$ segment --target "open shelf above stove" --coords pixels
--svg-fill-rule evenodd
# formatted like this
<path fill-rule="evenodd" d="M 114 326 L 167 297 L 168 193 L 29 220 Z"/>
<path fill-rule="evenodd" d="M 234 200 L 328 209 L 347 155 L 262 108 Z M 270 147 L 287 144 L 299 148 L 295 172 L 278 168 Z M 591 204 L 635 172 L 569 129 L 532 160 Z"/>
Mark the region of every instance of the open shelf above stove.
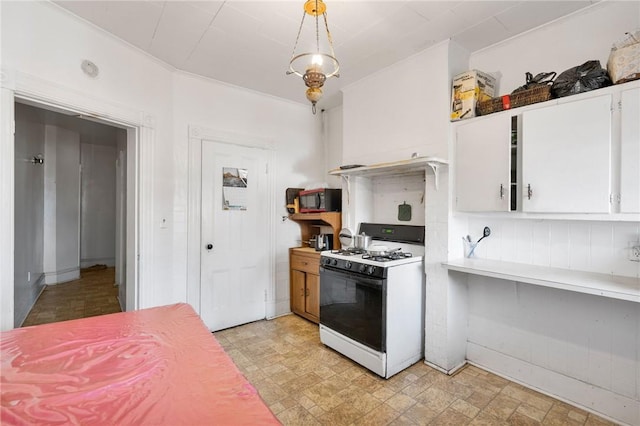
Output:
<path fill-rule="evenodd" d="M 339 168 L 328 171 L 330 175 L 372 177 L 398 175 L 413 173 L 427 170 L 427 166 L 433 171 L 435 178 L 435 185 L 438 190 L 438 170 L 441 166 L 445 166 L 449 164 L 447 160 L 436 157 L 418 157 L 411 159 L 385 163 L 381 163 L 370 165 L 341 169 L 343 168 Z"/>

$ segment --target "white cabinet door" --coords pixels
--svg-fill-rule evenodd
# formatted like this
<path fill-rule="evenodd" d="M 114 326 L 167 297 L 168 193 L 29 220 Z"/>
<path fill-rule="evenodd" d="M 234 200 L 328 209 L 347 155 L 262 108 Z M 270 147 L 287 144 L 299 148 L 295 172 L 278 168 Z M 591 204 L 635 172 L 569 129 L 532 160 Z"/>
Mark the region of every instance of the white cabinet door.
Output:
<path fill-rule="evenodd" d="M 522 185 L 523 211 L 528 212 L 586 213 L 610 213 L 610 162 L 611 140 L 611 94 L 524 112 L 522 127 L 522 164 L 523 178 Z"/>
<path fill-rule="evenodd" d="M 508 211 L 510 204 L 510 176 L 511 154 L 510 142 L 511 128 L 511 116 L 507 114 L 497 114 L 496 116 L 473 120 L 467 124 L 459 125 L 456 129 L 455 164 L 456 210 L 461 211 L 487 212 L 492 211 Z"/>
<path fill-rule="evenodd" d="M 640 88 L 622 91 L 621 128 L 621 203 L 620 207 L 622 213 L 636 213 L 640 212 Z"/>

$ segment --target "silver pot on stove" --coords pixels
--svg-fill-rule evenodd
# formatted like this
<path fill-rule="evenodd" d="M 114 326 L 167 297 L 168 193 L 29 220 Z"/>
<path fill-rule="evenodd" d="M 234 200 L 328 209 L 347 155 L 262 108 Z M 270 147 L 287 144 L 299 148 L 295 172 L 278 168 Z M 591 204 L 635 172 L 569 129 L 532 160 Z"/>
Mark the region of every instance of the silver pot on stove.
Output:
<path fill-rule="evenodd" d="M 384 245 L 379 245 L 373 244 L 375 245 L 369 245 L 366 250 L 367 254 L 368 254 L 372 256 L 388 256 L 395 252 L 402 250 L 400 249 L 402 248 L 397 248 L 391 249 Z"/>
<path fill-rule="evenodd" d="M 372 238 L 371 236 L 367 235 L 363 232 L 361 234 L 357 234 L 353 236 L 353 240 L 354 248 L 366 250 L 369 246 L 371 244 Z"/>

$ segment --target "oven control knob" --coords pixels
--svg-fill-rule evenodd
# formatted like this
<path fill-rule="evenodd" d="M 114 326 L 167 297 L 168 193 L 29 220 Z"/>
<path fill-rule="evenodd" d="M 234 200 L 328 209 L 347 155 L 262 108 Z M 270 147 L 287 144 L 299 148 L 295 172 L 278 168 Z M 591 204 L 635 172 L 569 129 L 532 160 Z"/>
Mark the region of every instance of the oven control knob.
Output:
<path fill-rule="evenodd" d="M 331 263 L 333 264 L 331 265 L 335 265 L 333 266 L 337 265 L 338 262 L 337 259 L 332 259 Z"/>
<path fill-rule="evenodd" d="M 347 269 L 351 269 L 352 265 L 352 262 L 348 261 L 346 261 L 345 264 L 345 268 Z"/>
<path fill-rule="evenodd" d="M 367 272 L 370 276 L 371 275 L 375 272 L 376 268 L 375 266 L 370 266 L 367 268 Z"/>
<path fill-rule="evenodd" d="M 359 272 L 364 273 L 367 267 L 365 264 L 361 264 L 359 267 Z"/>
<path fill-rule="evenodd" d="M 328 265 L 331 263 L 331 259 L 329 258 L 325 258 L 324 261 L 325 264 Z"/>

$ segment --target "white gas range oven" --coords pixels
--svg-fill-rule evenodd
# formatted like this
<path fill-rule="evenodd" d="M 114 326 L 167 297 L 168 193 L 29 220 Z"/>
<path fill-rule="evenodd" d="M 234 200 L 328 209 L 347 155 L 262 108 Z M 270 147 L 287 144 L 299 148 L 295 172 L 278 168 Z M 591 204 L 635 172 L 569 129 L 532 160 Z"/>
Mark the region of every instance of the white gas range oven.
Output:
<path fill-rule="evenodd" d="M 361 223 L 358 233 L 365 233 L 373 238 L 370 246 L 384 244 L 389 250 L 386 256 L 373 256 L 366 251 L 349 249 L 322 252 L 320 262 L 320 338 L 323 343 L 383 377 L 388 378 L 423 358 L 424 338 L 424 270 L 423 266 L 425 226 Z"/>

